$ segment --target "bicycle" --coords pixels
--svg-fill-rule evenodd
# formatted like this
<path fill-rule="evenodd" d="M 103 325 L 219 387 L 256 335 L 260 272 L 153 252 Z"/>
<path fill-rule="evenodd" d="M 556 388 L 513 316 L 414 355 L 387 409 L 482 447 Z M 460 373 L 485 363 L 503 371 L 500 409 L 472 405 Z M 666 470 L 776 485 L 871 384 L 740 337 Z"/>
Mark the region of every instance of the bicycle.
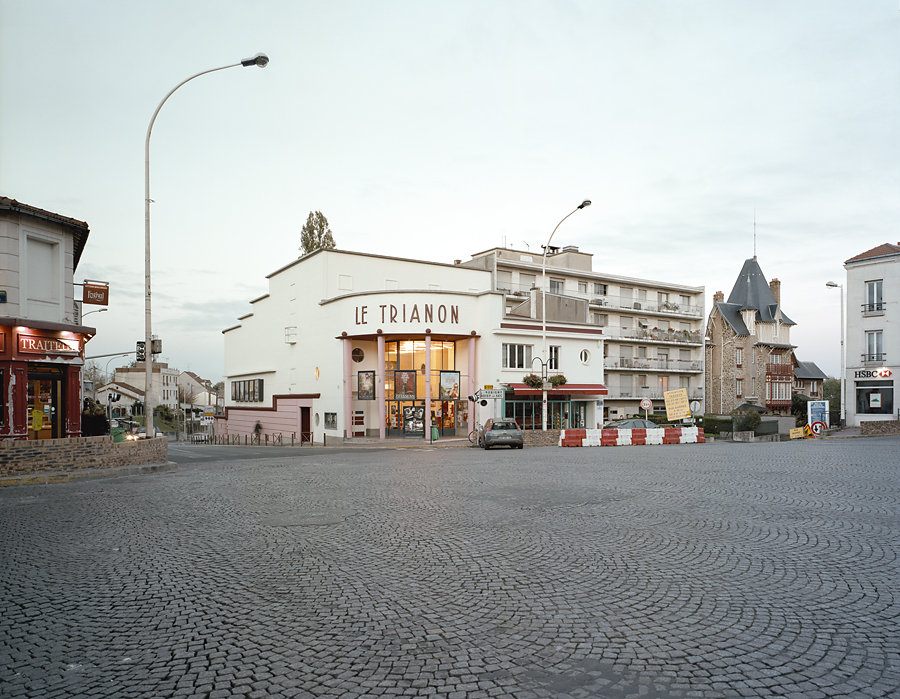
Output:
<path fill-rule="evenodd" d="M 477 445 L 480 441 L 479 437 L 483 427 L 480 423 L 476 422 L 475 425 L 475 429 L 468 433 L 468 439 L 472 445 Z"/>

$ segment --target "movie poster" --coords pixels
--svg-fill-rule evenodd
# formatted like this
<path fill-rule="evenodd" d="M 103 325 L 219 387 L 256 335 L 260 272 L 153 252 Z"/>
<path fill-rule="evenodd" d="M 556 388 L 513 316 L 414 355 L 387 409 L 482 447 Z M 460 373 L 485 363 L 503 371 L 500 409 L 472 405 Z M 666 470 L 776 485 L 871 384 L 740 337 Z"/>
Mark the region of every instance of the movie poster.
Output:
<path fill-rule="evenodd" d="M 443 401 L 456 400 L 459 398 L 460 372 L 456 371 L 440 371 L 439 399 Z"/>
<path fill-rule="evenodd" d="M 375 371 L 360 371 L 358 374 L 358 400 L 375 400 Z"/>
<path fill-rule="evenodd" d="M 406 370 L 404 371 L 394 371 L 394 398 L 403 400 L 416 398 L 416 385 L 417 371 Z"/>

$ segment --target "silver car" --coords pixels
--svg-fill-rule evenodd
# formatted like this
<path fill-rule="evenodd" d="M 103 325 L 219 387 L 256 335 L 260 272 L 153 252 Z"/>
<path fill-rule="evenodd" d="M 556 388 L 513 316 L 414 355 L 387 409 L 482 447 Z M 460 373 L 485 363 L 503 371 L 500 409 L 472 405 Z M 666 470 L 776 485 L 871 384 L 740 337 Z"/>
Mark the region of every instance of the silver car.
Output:
<path fill-rule="evenodd" d="M 515 420 L 506 418 L 487 420 L 481 435 L 480 444 L 484 449 L 488 449 L 494 446 L 507 446 L 520 449 L 524 448 L 524 435 Z"/>

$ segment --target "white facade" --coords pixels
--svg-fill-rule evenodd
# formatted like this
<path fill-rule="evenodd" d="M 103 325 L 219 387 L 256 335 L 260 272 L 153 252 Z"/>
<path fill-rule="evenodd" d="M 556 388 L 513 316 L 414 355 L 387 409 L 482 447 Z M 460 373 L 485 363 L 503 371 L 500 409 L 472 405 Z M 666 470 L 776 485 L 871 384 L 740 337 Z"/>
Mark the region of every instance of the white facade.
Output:
<path fill-rule="evenodd" d="M 177 381 L 180 372 L 176 369 L 169 368 L 167 363 L 154 362 L 152 368 L 151 392 L 154 406 L 165 405 L 174 411 L 178 408 Z M 145 371 L 142 365 L 133 367 L 120 367 L 115 369 L 114 382 L 120 382 L 135 386 L 143 387 L 145 383 Z"/>
<path fill-rule="evenodd" d="M 506 294 L 494 290 L 492 274 L 488 270 L 325 249 L 306 256 L 268 276 L 270 293 L 251 302 L 254 311 L 240 318 L 240 325 L 225 330 L 226 417 L 216 428 L 231 434 L 250 434 L 259 422 L 261 430 L 301 434 L 319 441 L 326 437 L 411 435 L 408 424 L 428 438 L 432 419 L 442 434 L 466 435 L 479 422 L 505 412 L 528 409 L 527 417 L 512 413 L 533 426 L 535 395 L 521 386 L 524 375 L 541 371 L 529 361 L 540 356 L 541 322 L 506 314 Z M 602 329 L 584 322 L 554 322 L 547 335 L 559 349 L 559 370 L 568 380 L 570 399 L 557 394 L 555 426 L 595 426 L 601 419 L 596 410 L 603 391 Z M 512 387 L 506 398 L 475 407 L 467 398 L 483 386 Z M 359 384 L 369 376 L 374 371 L 373 400 L 360 398 Z M 393 372 L 406 373 L 416 397 L 407 399 L 397 392 L 404 379 Z M 450 398 L 442 401 L 440 383 L 443 377 Z"/>
<path fill-rule="evenodd" d="M 546 273 L 542 254 L 496 247 L 478 254 L 463 265 L 483 268 L 493 273 L 494 289 L 505 292 L 507 315 L 540 320 L 544 304 L 539 290 L 546 289 L 547 322 L 565 321 L 601 329 L 605 340 L 602 376 L 609 392 L 604 401 L 603 422 L 643 413 L 639 406 L 642 398 L 651 398 L 655 412 L 664 412 L 664 392 L 685 387 L 690 400 L 704 403 L 704 288 L 638 278 L 592 270 L 592 255 L 571 245 L 560 249 L 552 248 L 546 258 Z M 560 369 L 568 376 L 569 363 Z"/>
<path fill-rule="evenodd" d="M 897 390 L 900 373 L 900 274 L 900 245 L 885 244 L 850 259 L 845 263 L 846 323 L 845 345 L 846 417 L 848 425 L 858 425 L 863 421 L 896 419 L 898 415 Z"/>

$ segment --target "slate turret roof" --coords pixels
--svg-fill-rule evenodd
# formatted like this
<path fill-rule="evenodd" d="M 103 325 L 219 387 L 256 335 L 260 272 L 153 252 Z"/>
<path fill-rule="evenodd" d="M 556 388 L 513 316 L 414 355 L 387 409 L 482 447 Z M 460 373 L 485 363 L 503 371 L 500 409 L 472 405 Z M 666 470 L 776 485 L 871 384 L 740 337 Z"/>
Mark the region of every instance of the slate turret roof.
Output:
<path fill-rule="evenodd" d="M 731 292 L 726 302 L 719 302 L 715 304 L 721 315 L 739 335 L 750 335 L 749 331 L 740 315 L 742 310 L 756 310 L 756 322 L 776 322 L 776 314 L 780 308 L 755 257 L 746 260 Z M 785 325 L 796 325 L 781 311 L 781 323 Z"/>

